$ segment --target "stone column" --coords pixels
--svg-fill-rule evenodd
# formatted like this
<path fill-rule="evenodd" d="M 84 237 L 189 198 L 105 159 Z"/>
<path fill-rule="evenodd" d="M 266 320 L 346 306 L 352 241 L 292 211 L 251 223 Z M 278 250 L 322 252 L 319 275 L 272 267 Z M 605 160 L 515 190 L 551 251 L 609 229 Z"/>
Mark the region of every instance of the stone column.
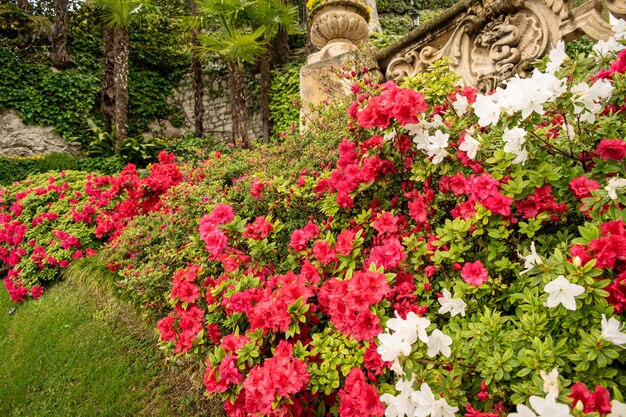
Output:
<path fill-rule="evenodd" d="M 312 42 L 320 51 L 310 55 L 307 60 L 307 64 L 300 69 L 300 93 L 304 110 L 311 104 L 319 104 L 328 98 L 330 91 L 346 90 L 348 92 L 345 81 L 336 71 L 345 61 L 349 53 L 369 37 L 368 22 L 370 15 L 365 4 L 351 0 L 329 0 L 315 7 L 310 13 L 311 30 L 310 37 Z M 301 118 L 301 126 L 306 122 Z"/>

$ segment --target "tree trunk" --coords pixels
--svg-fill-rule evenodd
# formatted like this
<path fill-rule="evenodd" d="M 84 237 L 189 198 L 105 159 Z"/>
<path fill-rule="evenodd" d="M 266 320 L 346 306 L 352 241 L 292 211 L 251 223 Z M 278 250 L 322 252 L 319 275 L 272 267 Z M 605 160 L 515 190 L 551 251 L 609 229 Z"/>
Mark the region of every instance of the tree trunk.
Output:
<path fill-rule="evenodd" d="M 249 141 L 247 133 L 246 107 L 245 86 L 245 75 L 243 71 L 236 62 L 227 62 L 228 70 L 228 81 L 231 99 L 232 134 L 233 140 L 235 144 L 240 143 L 243 148 L 249 148 Z"/>
<path fill-rule="evenodd" d="M 271 75 L 270 54 L 271 52 L 269 46 L 267 46 L 260 58 L 260 89 L 261 99 L 260 106 L 261 110 L 263 143 L 269 143 L 270 133 L 271 133 L 270 110 L 269 106 L 271 85 Z"/>
<path fill-rule="evenodd" d="M 205 112 L 203 98 L 204 100 L 204 83 L 202 71 L 202 65 L 196 49 L 200 44 L 197 37 L 199 31 L 195 29 L 192 32 L 192 70 L 193 80 L 194 102 L 195 136 L 200 137 L 204 137 L 204 130 L 203 121 Z M 192 16 L 197 16 L 196 5 L 194 0 L 191 0 L 191 10 Z"/>
<path fill-rule="evenodd" d="M 128 76 L 129 54 L 129 38 L 126 28 L 122 27 L 115 31 L 114 41 L 115 45 L 114 85 L 114 112 L 113 125 L 115 136 L 115 154 L 119 154 L 121 146 L 127 135 L 126 129 L 128 105 Z"/>
<path fill-rule="evenodd" d="M 284 65 L 288 61 L 290 54 L 290 50 L 288 40 L 288 33 L 281 27 L 278 31 L 275 37 L 272 42 L 272 62 L 275 67 Z"/>
<path fill-rule="evenodd" d="M 52 29 L 52 47 L 50 55 L 50 59 L 54 67 L 61 69 L 65 69 L 69 67 L 69 62 L 70 58 L 67 51 L 67 24 L 68 4 L 68 0 L 55 0 L 55 20 Z"/>
<path fill-rule="evenodd" d="M 106 27 L 103 32 L 103 74 L 102 85 L 100 95 L 100 106 L 104 119 L 105 131 L 110 134 L 112 134 L 114 107 L 114 69 L 115 63 L 114 56 L 115 52 L 114 47 L 114 31 Z"/>

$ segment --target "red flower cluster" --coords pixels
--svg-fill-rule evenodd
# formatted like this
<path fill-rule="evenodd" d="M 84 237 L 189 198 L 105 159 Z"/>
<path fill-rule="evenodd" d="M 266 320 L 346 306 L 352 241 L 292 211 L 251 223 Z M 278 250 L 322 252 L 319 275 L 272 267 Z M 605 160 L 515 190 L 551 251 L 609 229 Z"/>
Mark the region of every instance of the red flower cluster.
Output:
<path fill-rule="evenodd" d="M 618 161 L 624 159 L 626 156 L 626 141 L 618 139 L 613 140 L 605 139 L 600 142 L 595 151 L 596 155 L 603 160 L 616 160 Z"/>
<path fill-rule="evenodd" d="M 552 188 L 547 185 L 535 189 L 534 193 L 530 195 L 525 199 L 516 202 L 517 210 L 525 220 L 536 217 L 541 213 L 547 212 L 551 214 L 550 218 L 553 222 L 559 220 L 557 214 L 566 212 L 567 206 L 565 203 L 557 204 L 552 193 Z"/>
<path fill-rule="evenodd" d="M 205 242 L 207 250 L 211 255 L 216 256 L 220 255 L 224 250 L 228 243 L 228 239 L 226 235 L 218 226 L 224 224 L 230 223 L 234 218 L 233 208 L 225 204 L 220 204 L 213 209 L 212 213 L 204 216 L 200 220 L 200 237 Z"/>
<path fill-rule="evenodd" d="M 173 299 L 188 303 L 194 303 L 200 296 L 200 290 L 194 283 L 200 271 L 200 265 L 193 265 L 188 268 L 180 270 L 176 272 L 172 281 L 172 285 L 171 296 Z"/>
<path fill-rule="evenodd" d="M 246 230 L 242 236 L 256 240 L 260 240 L 266 237 L 273 229 L 272 224 L 268 222 L 264 216 L 259 216 L 251 223 L 247 226 Z"/>
<path fill-rule="evenodd" d="M 601 237 L 591 240 L 587 246 L 579 245 L 572 245 L 570 248 L 570 253 L 572 257 L 579 256 L 583 265 L 592 259 L 596 260 L 595 267 L 611 269 L 622 271 L 626 268 L 626 225 L 623 221 L 617 220 L 616 221 L 606 222 L 601 225 Z M 626 310 L 626 273 L 622 272 L 614 279 L 613 283 L 603 289 L 609 293 L 606 301 L 614 306 L 615 313 L 620 314 Z"/>
<path fill-rule="evenodd" d="M 247 377 L 243 382 L 243 390 L 245 397 L 245 408 L 247 415 L 281 415 L 278 409 L 285 405 L 280 403 L 280 400 L 291 400 L 294 395 L 305 389 L 310 377 L 306 369 L 306 363 L 300 359 L 294 358 L 292 345 L 284 340 L 279 343 L 274 352 L 274 356 L 266 360 L 262 366 L 254 366 L 249 372 Z M 279 402 L 278 407 L 273 407 L 274 402 Z"/>
<path fill-rule="evenodd" d="M 478 203 L 495 214 L 499 214 L 505 217 L 511 217 L 511 206 L 513 202 L 512 198 L 501 194 L 499 190 L 501 184 L 488 173 L 484 173 L 478 176 L 473 174 L 467 177 L 457 171 L 457 175 L 442 177 L 439 183 L 439 188 L 443 193 L 452 191 L 457 196 L 464 195 L 468 195 L 468 200 L 460 204 L 452 210 L 452 216 L 466 219 L 472 216 L 475 212 L 475 204 Z"/>
<path fill-rule="evenodd" d="M 77 212 L 76 218 L 84 221 L 84 216 L 99 209 L 106 207 L 97 218 L 97 224 L 95 232 L 96 237 L 101 238 L 110 234 L 110 241 L 118 236 L 130 219 L 139 214 L 143 214 L 161 209 L 161 196 L 170 188 L 180 183 L 183 178 L 178 166 L 174 162 L 175 156 L 163 151 L 159 155 L 159 162 L 150 166 L 150 175 L 142 179 L 133 164 L 128 164 L 118 176 L 90 177 L 85 191 L 90 197 L 89 202 L 85 204 L 81 212 Z"/>
<path fill-rule="evenodd" d="M 289 246 L 293 249 L 297 251 L 302 251 L 307 249 L 309 241 L 319 236 L 319 227 L 315 224 L 310 221 L 304 228 L 300 229 L 296 229 L 291 235 L 290 242 Z"/>
<path fill-rule="evenodd" d="M 340 403 L 338 412 L 340 417 L 382 417 L 385 412 L 385 408 L 379 398 L 379 395 L 376 389 L 365 381 L 365 376 L 363 372 L 360 368 L 353 368 L 345 379 L 345 386 L 339 393 Z"/>
<path fill-rule="evenodd" d="M 177 314 L 178 318 L 179 331 L 177 335 L 175 352 L 188 352 L 193 346 L 193 341 L 197 339 L 198 335 L 203 328 L 204 318 L 204 311 L 195 304 L 191 304 L 185 308 L 180 305 L 176 307 L 175 312 Z"/>
<path fill-rule="evenodd" d="M 418 115 L 427 110 L 427 105 L 424 100 L 424 94 L 411 89 L 400 88 L 392 81 L 388 81 L 381 86 L 383 91 L 382 94 L 370 98 L 365 108 L 357 113 L 357 121 L 360 126 L 366 128 L 376 127 L 383 128 L 388 127 L 392 119 L 396 119 L 401 126 L 408 124 L 414 124 L 419 122 Z"/>
<path fill-rule="evenodd" d="M 271 277 L 264 290 L 256 297 L 258 301 L 252 307 L 247 310 L 251 330 L 260 328 L 270 330 L 274 332 L 286 332 L 293 321 L 288 308 L 299 300 L 305 303 L 313 295 L 313 291 L 306 286 L 306 278 L 302 275 L 298 275 L 290 272 L 285 275 Z"/>
<path fill-rule="evenodd" d="M 488 272 L 480 260 L 473 262 L 466 262 L 463 266 L 461 272 L 461 276 L 465 282 L 473 286 L 480 286 L 485 283 L 488 279 Z"/>
<path fill-rule="evenodd" d="M 583 404 L 583 413 L 590 413 L 597 412 L 602 415 L 611 414 L 610 392 L 607 389 L 599 385 L 596 386 L 595 392 L 591 393 L 583 383 L 577 381 L 571 388 L 571 392 L 568 397 L 572 399 L 571 407 L 574 409 L 579 401 Z"/>
<path fill-rule="evenodd" d="M 330 177 L 320 179 L 314 189 L 318 197 L 329 190 L 330 192 L 337 191 L 337 196 L 336 200 L 340 207 L 348 209 L 354 207 L 354 201 L 350 194 L 356 190 L 361 184 L 366 184 L 374 181 L 384 175 L 397 172 L 396 168 L 392 162 L 388 160 L 379 158 L 375 156 L 363 157 L 364 153 L 373 147 L 379 147 L 382 139 L 381 137 L 374 137 L 370 141 L 362 143 L 360 148 L 354 143 L 344 140 L 339 146 L 339 152 L 340 156 L 336 169 L 332 171 Z"/>
<path fill-rule="evenodd" d="M 358 271 L 349 279 L 341 281 L 336 279 L 329 280 L 321 287 L 318 297 L 320 306 L 324 312 L 328 314 L 336 328 L 346 334 L 350 334 L 358 340 L 371 340 L 382 331 L 379 318 L 369 310 L 371 306 L 381 301 L 390 290 L 384 274 L 369 271 L 365 272 Z"/>
<path fill-rule="evenodd" d="M 582 175 L 579 177 L 573 178 L 569 183 L 568 189 L 580 200 L 584 198 L 590 197 L 592 191 L 600 189 L 600 185 L 598 181 L 589 179 L 586 175 Z"/>

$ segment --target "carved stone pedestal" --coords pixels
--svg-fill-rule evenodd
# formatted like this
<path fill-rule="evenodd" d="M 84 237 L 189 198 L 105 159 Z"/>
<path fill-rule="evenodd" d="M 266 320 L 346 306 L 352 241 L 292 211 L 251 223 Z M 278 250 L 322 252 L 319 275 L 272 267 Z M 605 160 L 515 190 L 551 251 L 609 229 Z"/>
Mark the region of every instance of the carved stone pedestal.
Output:
<path fill-rule="evenodd" d="M 319 104 L 329 97 L 329 92 L 349 91 L 345 81 L 338 73 L 337 69 L 342 66 L 350 51 L 356 49 L 358 45 L 368 39 L 369 35 L 368 23 L 369 17 L 369 12 L 363 3 L 350 0 L 329 0 L 315 7 L 310 13 L 311 29 L 310 35 L 311 41 L 320 51 L 310 55 L 307 59 L 307 63 L 300 71 L 300 93 L 304 110 L 311 104 Z M 302 117 L 301 125 L 307 122 Z"/>

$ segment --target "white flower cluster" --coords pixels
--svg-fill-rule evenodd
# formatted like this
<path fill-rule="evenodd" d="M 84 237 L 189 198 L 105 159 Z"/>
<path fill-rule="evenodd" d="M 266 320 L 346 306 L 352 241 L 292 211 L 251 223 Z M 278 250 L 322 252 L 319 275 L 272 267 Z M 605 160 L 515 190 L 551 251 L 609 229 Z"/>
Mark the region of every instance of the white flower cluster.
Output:
<path fill-rule="evenodd" d="M 607 192 L 609 197 L 614 200 L 617 200 L 618 196 L 617 195 L 617 189 L 621 189 L 626 187 L 626 178 L 613 177 L 608 180 L 606 187 L 605 185 L 605 189 Z"/>
<path fill-rule="evenodd" d="M 407 356 L 411 353 L 412 345 L 419 340 L 427 344 L 427 355 L 431 357 L 441 354 L 447 358 L 451 355 L 452 338 L 435 328 L 428 336 L 427 329 L 431 323 L 429 319 L 422 317 L 418 317 L 414 312 L 409 312 L 404 320 L 395 312 L 396 317 L 387 321 L 387 330 L 378 336 L 379 345 L 377 351 L 383 360 L 394 362 L 393 370 L 402 375 L 398 360 L 400 356 Z M 448 405 L 444 398 L 436 399 L 427 383 L 422 384 L 418 392 L 413 389 L 413 380 L 405 381 L 401 379 L 396 384 L 396 389 L 400 392 L 395 396 L 388 394 L 383 394 L 380 399 L 387 404 L 385 417 L 453 417 L 459 408 Z M 465 302 L 460 299 L 453 299 L 449 290 L 443 290 L 443 296 L 438 299 L 441 304 L 439 312 L 443 314 L 449 312 L 453 315 L 460 314 L 465 315 Z"/>
<path fill-rule="evenodd" d="M 437 164 L 441 163 L 447 154 L 446 149 L 448 146 L 450 135 L 441 131 L 439 128 L 443 126 L 443 119 L 438 115 L 433 117 L 433 122 L 422 121 L 418 124 L 409 124 L 405 126 L 413 137 L 413 141 L 416 145 L 417 149 L 421 150 L 427 154 L 433 164 Z M 432 128 L 437 128 L 432 136 L 428 130 Z"/>
<path fill-rule="evenodd" d="M 446 357 L 450 357 L 452 339 L 438 329 L 433 330 L 430 336 L 427 334 L 426 330 L 431 323 L 429 319 L 423 317 L 419 317 L 413 312 L 409 312 L 405 319 L 400 318 L 396 311 L 396 317 L 387 321 L 387 328 L 385 332 L 378 335 L 379 344 L 377 351 L 381 356 L 383 360 L 396 362 L 400 356 L 407 356 L 411 353 L 412 346 L 418 339 L 427 344 L 428 348 L 427 352 L 428 356 L 433 357 L 441 353 Z M 388 332 L 392 329 L 392 333 Z"/>
<path fill-rule="evenodd" d="M 522 275 L 527 273 L 535 267 L 543 263 L 541 256 L 536 252 L 535 242 L 533 241 L 530 246 L 531 254 L 524 256 L 518 253 L 521 259 L 524 260 L 524 270 L 520 274 Z"/>
<path fill-rule="evenodd" d="M 593 49 L 598 55 L 603 56 L 619 52 L 626 47 L 624 44 L 619 43 L 620 40 L 626 40 L 626 21 L 620 19 L 616 19 L 614 16 L 610 15 L 610 21 L 614 35 L 605 41 L 601 40 L 594 45 Z"/>
<path fill-rule="evenodd" d="M 504 88 L 497 88 L 493 94 L 487 95 L 478 95 L 472 106 L 479 119 L 477 124 L 482 127 L 497 124 L 502 114 L 512 115 L 520 113 L 522 120 L 527 119 L 532 113 L 544 114 L 546 104 L 554 101 L 567 90 L 567 83 L 565 79 L 558 78 L 555 73 L 561 66 L 567 57 L 564 42 L 560 40 L 549 55 L 549 60 L 544 73 L 536 69 L 529 78 L 514 77 L 508 80 Z M 574 113 L 583 122 L 594 123 L 597 115 L 604 109 L 602 103 L 611 97 L 613 92 L 613 86 L 611 82 L 600 78 L 590 85 L 584 81 L 571 87 L 572 97 L 574 104 Z M 513 164 L 524 163 L 529 155 L 523 145 L 525 140 L 520 128 L 506 129 L 503 138 L 505 142 L 504 151 L 516 155 Z M 626 38 L 624 30 L 626 23 L 621 19 L 613 26 L 617 33 L 613 39 L 617 46 L 624 47 L 616 41 Z M 570 139 L 575 135 L 571 126 L 563 126 L 565 131 Z"/>
<path fill-rule="evenodd" d="M 565 80 L 555 77 L 555 72 L 562 64 L 567 56 L 565 52 L 565 44 L 560 40 L 554 50 L 550 52 L 548 64 L 545 73 L 535 70 L 529 78 L 514 77 L 507 81 L 505 88 L 497 88 L 492 95 L 478 95 L 473 106 L 475 114 L 479 117 L 478 123 L 482 128 L 497 123 L 502 113 L 510 115 L 520 112 L 523 120 L 535 112 L 539 114 L 544 114 L 544 105 L 548 102 L 553 101 L 565 92 L 567 87 Z"/>
<path fill-rule="evenodd" d="M 396 384 L 396 388 L 400 393 L 396 396 L 389 394 L 384 394 L 380 397 L 382 402 L 386 403 L 385 417 L 453 417 L 458 410 L 458 407 L 454 407 L 449 405 L 444 398 L 440 398 L 436 399 L 431 389 L 427 383 L 422 384 L 419 391 L 413 390 L 413 380 L 407 381 L 400 380 Z"/>

